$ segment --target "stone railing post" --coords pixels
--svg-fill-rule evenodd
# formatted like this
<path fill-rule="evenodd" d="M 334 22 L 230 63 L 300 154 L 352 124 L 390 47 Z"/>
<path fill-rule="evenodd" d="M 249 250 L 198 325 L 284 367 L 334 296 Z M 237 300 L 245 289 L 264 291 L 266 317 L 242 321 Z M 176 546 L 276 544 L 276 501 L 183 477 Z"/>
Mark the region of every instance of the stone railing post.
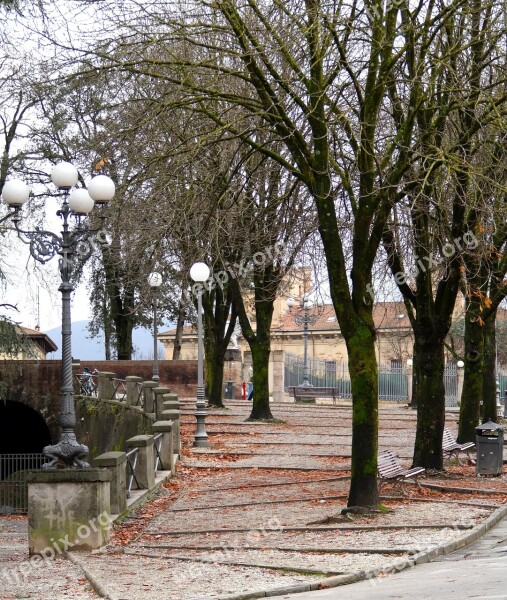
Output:
<path fill-rule="evenodd" d="M 181 452 L 180 425 L 180 411 L 172 409 L 170 410 L 164 410 L 161 414 L 161 419 L 165 421 L 173 421 L 173 450 L 174 454 L 180 456 Z"/>
<path fill-rule="evenodd" d="M 105 400 L 110 400 L 114 399 L 115 391 L 114 378 L 116 378 L 116 374 L 111 372 L 98 372 L 98 398 Z"/>
<path fill-rule="evenodd" d="M 160 416 L 164 408 L 163 404 L 164 400 L 164 395 L 169 394 L 170 390 L 169 388 L 160 386 L 153 389 L 154 399 L 154 409 L 156 420 L 160 419 Z"/>
<path fill-rule="evenodd" d="M 143 408 L 145 412 L 151 414 L 155 412 L 154 393 L 154 388 L 158 387 L 158 383 L 153 381 L 144 381 L 142 384 L 144 391 L 144 404 Z"/>
<path fill-rule="evenodd" d="M 127 508 L 126 483 L 126 453 L 119 451 L 110 451 L 102 454 L 93 459 L 93 466 L 99 468 L 104 468 L 111 472 L 110 497 L 111 514 L 120 514 Z"/>
<path fill-rule="evenodd" d="M 162 433 L 162 441 L 159 452 L 163 470 L 170 470 L 172 475 L 174 475 L 176 462 L 173 450 L 174 445 L 173 440 L 173 421 L 157 421 L 152 426 L 152 430 L 154 434 Z"/>
<path fill-rule="evenodd" d="M 175 394 L 164 394 L 163 399 L 163 404 L 164 410 L 180 410 L 180 403 L 177 395 Z"/>
<path fill-rule="evenodd" d="M 139 395 L 139 385 L 143 380 L 143 378 L 136 376 L 126 376 L 126 403 L 131 406 L 138 405 Z"/>
<path fill-rule="evenodd" d="M 28 485 L 28 516 L 30 524 L 28 535 L 28 550 L 30 555 L 41 554 L 47 559 L 68 550 L 65 540 L 71 541 L 73 550 L 90 551 L 106 546 L 110 539 L 110 489 L 111 473 L 101 469 L 50 469 L 29 472 L 27 479 Z"/>
<path fill-rule="evenodd" d="M 127 440 L 126 444 L 128 448 L 138 448 L 138 457 L 136 469 L 136 478 L 140 489 L 150 489 L 155 485 L 154 462 L 154 450 L 153 446 L 154 442 L 154 435 L 139 435 Z"/>

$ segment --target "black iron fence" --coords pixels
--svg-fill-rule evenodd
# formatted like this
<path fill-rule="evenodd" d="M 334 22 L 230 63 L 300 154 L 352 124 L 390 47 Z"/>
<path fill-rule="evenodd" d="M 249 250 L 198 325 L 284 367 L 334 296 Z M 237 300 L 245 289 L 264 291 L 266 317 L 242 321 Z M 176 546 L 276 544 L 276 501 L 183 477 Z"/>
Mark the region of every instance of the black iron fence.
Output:
<path fill-rule="evenodd" d="M 27 475 L 29 471 L 41 469 L 43 464 L 50 459 L 41 453 L 29 453 L 27 454 L 0 454 L 0 513 L 26 513 L 28 508 Z"/>

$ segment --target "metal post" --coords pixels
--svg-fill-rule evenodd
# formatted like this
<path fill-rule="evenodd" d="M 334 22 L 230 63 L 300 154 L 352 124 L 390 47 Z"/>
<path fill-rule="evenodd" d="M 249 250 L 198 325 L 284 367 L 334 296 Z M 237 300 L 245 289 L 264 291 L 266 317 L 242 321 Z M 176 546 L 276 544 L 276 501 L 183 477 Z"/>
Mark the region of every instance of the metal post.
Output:
<path fill-rule="evenodd" d="M 504 417 L 507 417 L 507 388 L 505 391 L 504 408 Z"/>
<path fill-rule="evenodd" d="M 60 408 L 59 423 L 62 429 L 58 443 L 53 446 L 47 446 L 43 449 L 43 453 L 53 460 L 42 467 L 50 468 L 56 465 L 60 460 L 68 467 L 89 468 L 90 464 L 83 460 L 89 453 L 88 447 L 77 442 L 74 430 L 76 423 L 72 374 L 71 313 L 71 294 L 75 287 L 70 282 L 73 270 L 75 249 L 69 230 L 68 220 L 70 211 L 66 198 L 59 214 L 63 220 L 63 226 L 60 247 L 57 252 L 61 257 L 59 261 L 59 268 L 62 282 L 59 288 L 62 299 L 62 361 L 61 366 L 62 372 L 61 401 Z M 31 247 L 32 256 L 37 257 L 33 252 Z"/>
<path fill-rule="evenodd" d="M 309 387 L 313 385 L 309 381 L 309 376 L 308 353 L 308 333 L 309 313 L 308 308 L 304 307 L 303 326 L 304 350 L 303 376 L 303 382 L 300 387 Z"/>
<path fill-rule="evenodd" d="M 151 289 L 155 290 L 154 291 L 154 309 L 153 307 L 154 317 L 153 331 L 154 338 L 153 342 L 154 346 L 153 371 L 152 380 L 158 382 L 160 378 L 159 376 L 158 353 L 158 349 L 157 338 L 158 334 L 157 321 L 157 303 L 158 305 L 157 288 L 155 287 Z"/>
<path fill-rule="evenodd" d="M 205 421 L 206 415 L 203 379 L 203 351 L 202 328 L 202 292 L 198 292 L 198 316 L 197 320 L 198 330 L 198 379 L 197 390 L 196 409 L 195 413 L 196 419 L 196 430 L 193 447 L 208 447 L 208 437 L 205 428 Z"/>

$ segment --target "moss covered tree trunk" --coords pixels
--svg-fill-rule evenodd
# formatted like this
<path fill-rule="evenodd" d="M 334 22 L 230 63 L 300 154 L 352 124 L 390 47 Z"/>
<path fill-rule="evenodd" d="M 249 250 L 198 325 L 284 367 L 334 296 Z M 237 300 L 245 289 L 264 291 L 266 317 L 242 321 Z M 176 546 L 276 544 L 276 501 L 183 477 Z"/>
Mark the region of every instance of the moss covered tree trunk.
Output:
<path fill-rule="evenodd" d="M 442 440 L 445 423 L 445 391 L 443 377 L 445 364 L 444 351 L 444 344 L 442 339 L 436 339 L 420 334 L 416 340 L 417 349 L 415 353 L 414 370 L 417 381 L 417 404 L 418 408 L 417 417 L 416 439 L 414 448 L 413 465 L 432 469 L 441 470 L 443 465 Z"/>
<path fill-rule="evenodd" d="M 464 343 L 465 349 L 464 359 L 465 367 L 464 371 L 463 392 L 461 398 L 458 432 L 458 442 L 463 443 L 475 440 L 475 428 L 479 422 L 480 414 L 480 403 L 483 397 L 484 367 L 484 326 L 479 317 L 480 302 L 472 298 L 467 308 L 465 319 Z"/>
<path fill-rule="evenodd" d="M 117 354 L 117 360 L 132 360 L 133 345 L 132 340 L 133 323 L 129 315 L 121 314 L 117 314 L 115 320 Z"/>
<path fill-rule="evenodd" d="M 270 352 L 270 340 L 258 341 L 251 345 L 253 375 L 252 378 L 254 391 L 252 409 L 249 419 L 257 420 L 258 419 L 273 419 L 269 402 L 269 380 L 268 376 Z"/>
<path fill-rule="evenodd" d="M 497 409 L 497 380 L 496 382 L 497 370 L 496 341 L 496 320 L 497 310 L 495 309 L 485 322 L 483 330 L 484 342 L 483 354 L 484 354 L 483 384 L 482 397 L 483 404 L 482 417 L 482 422 L 486 422 L 490 420 L 494 422 L 498 422 Z M 500 394 L 504 393 L 504 390 L 500 390 Z M 471 441 L 476 441 L 474 437 Z"/>
<path fill-rule="evenodd" d="M 354 334 L 347 342 L 353 402 L 353 414 L 351 472 L 351 483 L 348 500 L 348 506 L 375 506 L 379 503 L 377 480 L 378 427 L 378 371 L 375 350 L 375 334 L 369 327 L 358 325 Z"/>

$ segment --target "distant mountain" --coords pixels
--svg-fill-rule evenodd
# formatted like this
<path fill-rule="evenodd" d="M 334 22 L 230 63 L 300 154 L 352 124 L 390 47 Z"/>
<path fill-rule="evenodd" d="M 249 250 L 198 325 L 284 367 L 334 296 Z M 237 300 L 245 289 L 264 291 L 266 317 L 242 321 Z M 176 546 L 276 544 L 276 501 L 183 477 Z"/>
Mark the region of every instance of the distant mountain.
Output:
<path fill-rule="evenodd" d="M 74 359 L 89 360 L 105 360 L 104 338 L 103 335 L 92 339 L 87 328 L 88 321 L 77 321 L 72 323 L 72 354 Z M 151 359 L 153 356 L 153 332 L 146 329 L 138 328 L 133 331 L 134 359 Z M 57 359 L 61 358 L 61 326 L 44 332 L 47 335 L 53 340 L 58 347 L 58 351 L 47 355 L 47 359 Z M 159 357 L 163 356 L 163 345 L 159 343 L 158 346 L 159 350 L 158 353 Z M 174 325 L 163 325 L 160 327 L 159 331 L 164 331 Z"/>

